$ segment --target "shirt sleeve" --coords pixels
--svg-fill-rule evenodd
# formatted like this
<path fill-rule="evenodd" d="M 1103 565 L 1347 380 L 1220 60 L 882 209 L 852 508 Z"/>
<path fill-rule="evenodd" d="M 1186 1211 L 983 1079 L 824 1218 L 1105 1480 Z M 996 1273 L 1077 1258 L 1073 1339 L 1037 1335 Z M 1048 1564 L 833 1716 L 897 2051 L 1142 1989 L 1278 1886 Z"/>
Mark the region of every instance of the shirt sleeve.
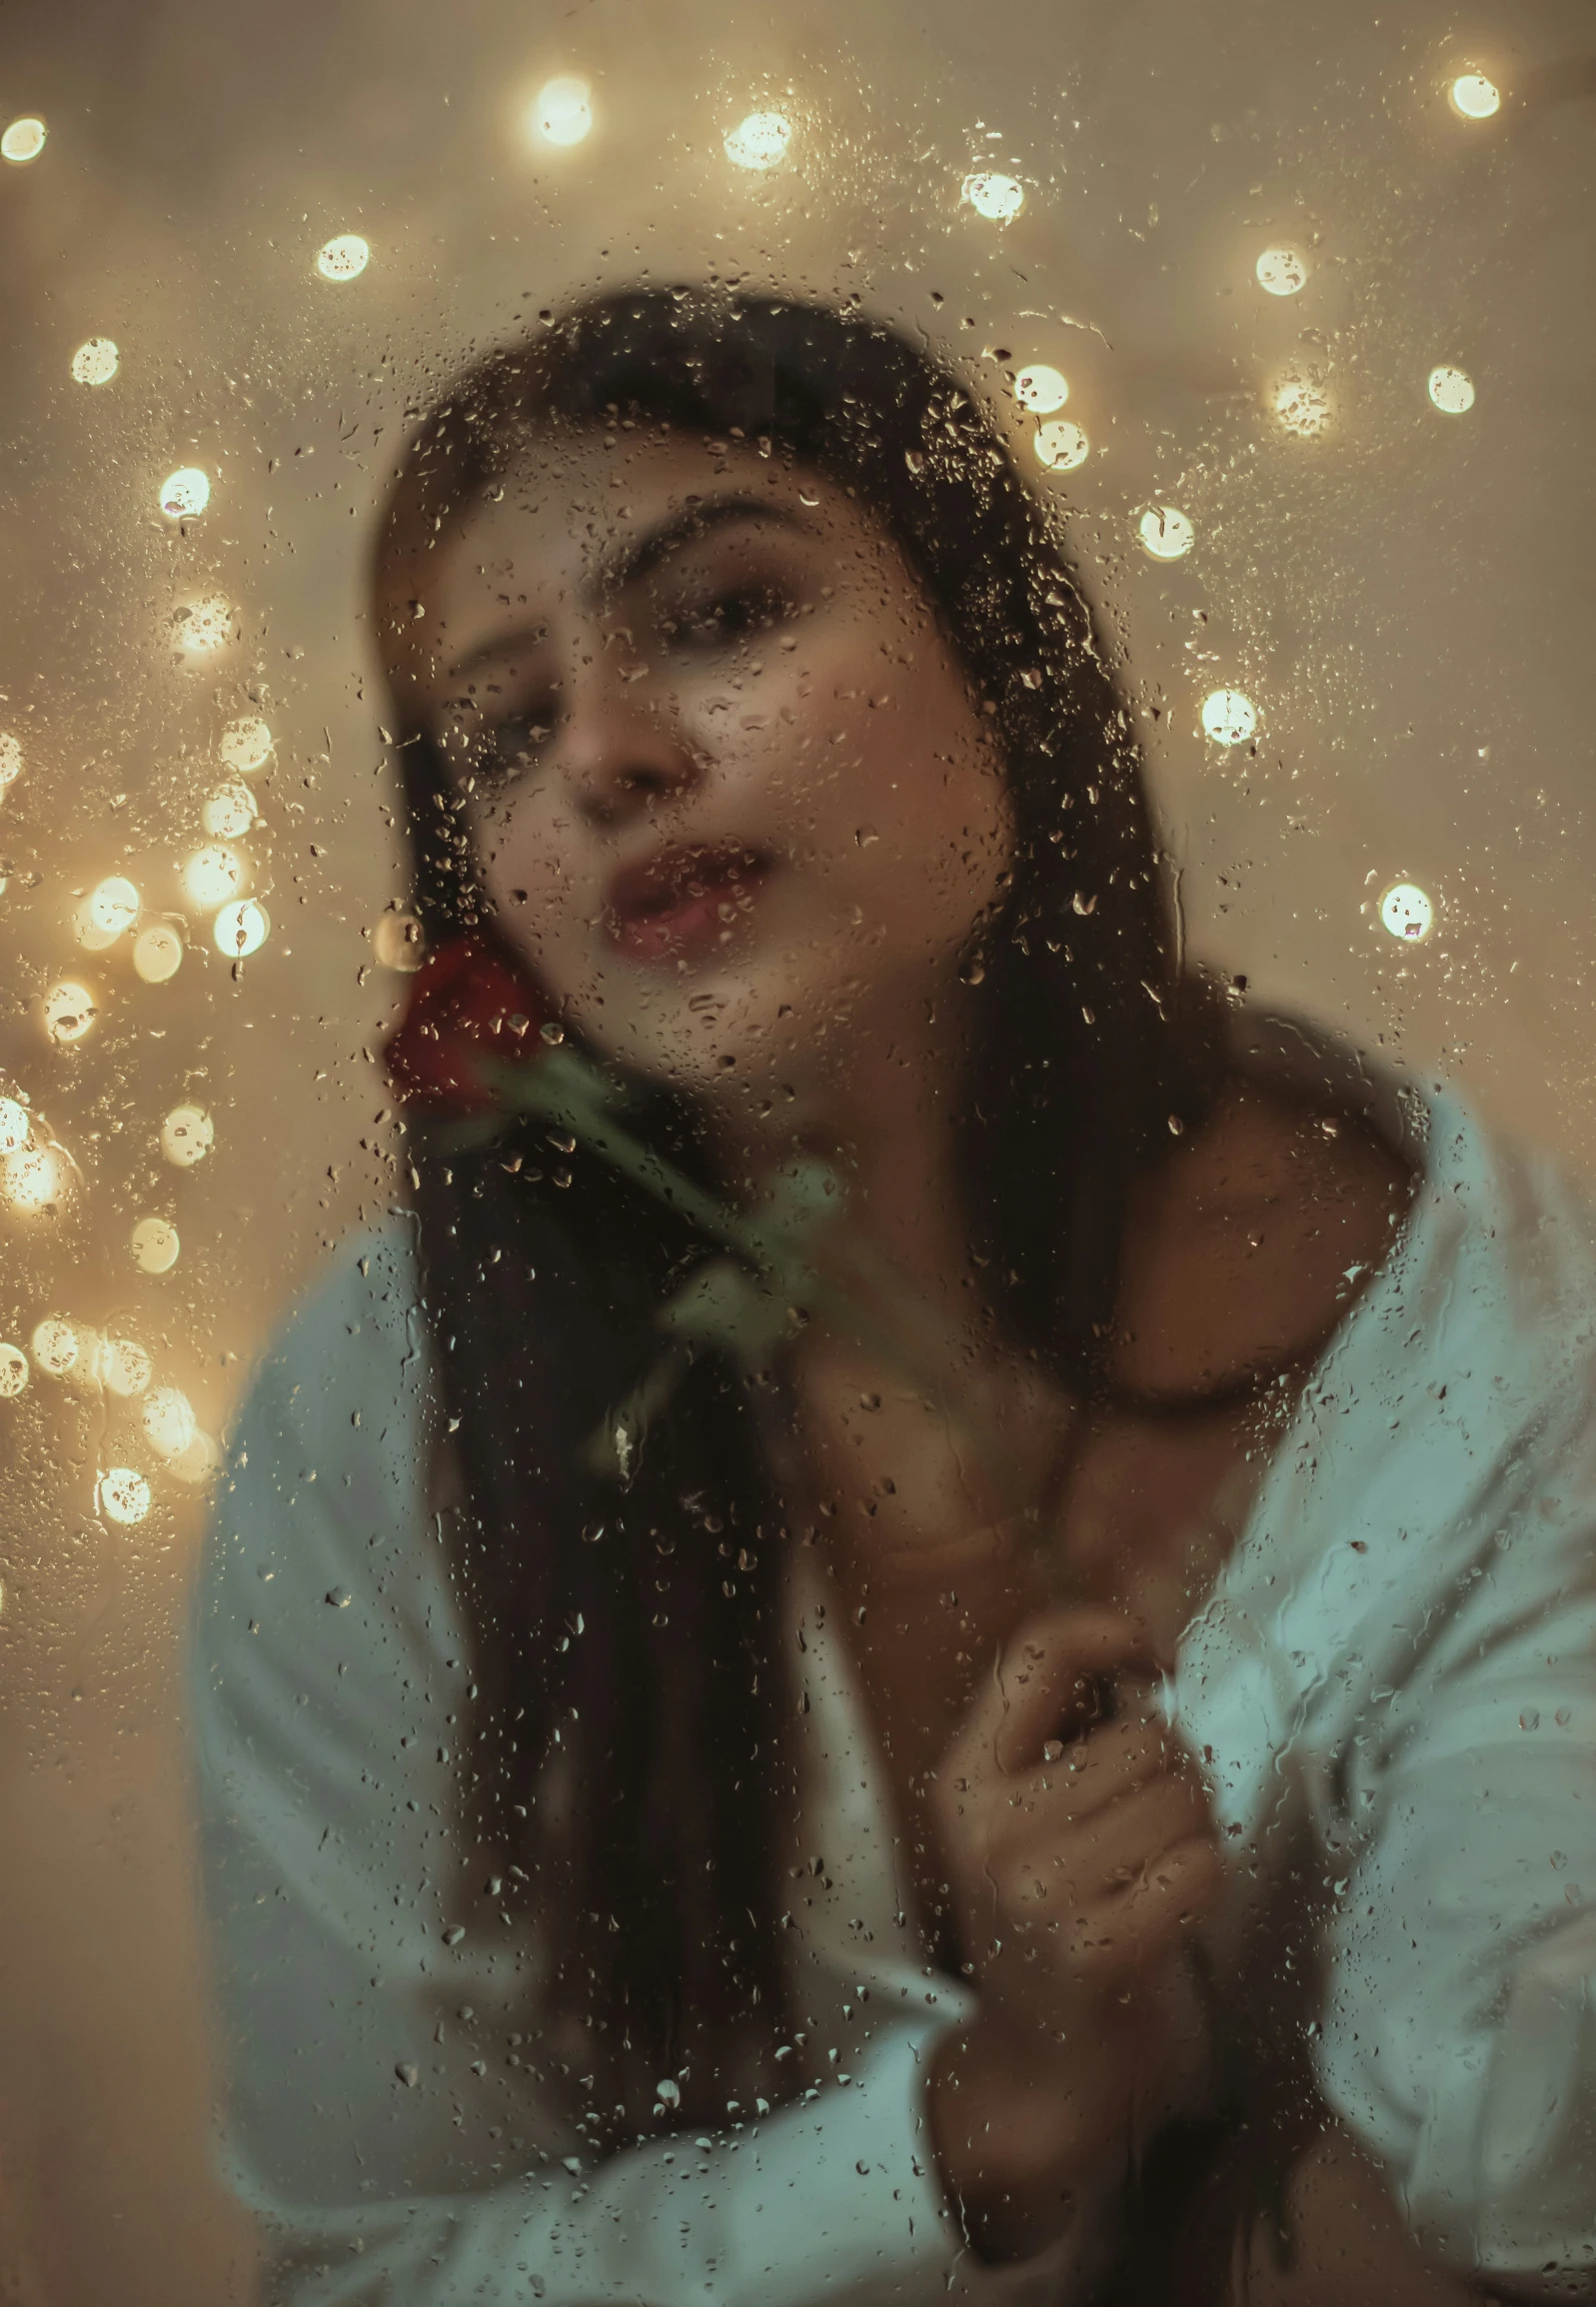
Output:
<path fill-rule="evenodd" d="M 297 1318 L 259 1375 L 232 1446 L 200 1591 L 192 1677 L 203 1861 L 228 2082 L 228 2159 L 235 2188 L 261 2220 L 272 2300 L 298 2307 L 521 2306 L 766 2307 L 943 2300 L 1068 2302 L 1090 2287 L 1110 2220 L 1110 2175 L 1057 2247 L 1019 2266 L 990 2268 L 971 2256 L 937 2186 L 925 2132 L 922 2067 L 944 2018 L 881 2022 L 852 2071 L 755 2123 L 696 2138 L 679 2132 L 594 2160 L 537 2027 L 539 1935 L 502 1881 L 478 1882 L 459 1798 L 471 1694 L 469 1645 L 425 1483 L 432 1411 L 409 1257 L 391 1241 L 357 1254 Z"/>

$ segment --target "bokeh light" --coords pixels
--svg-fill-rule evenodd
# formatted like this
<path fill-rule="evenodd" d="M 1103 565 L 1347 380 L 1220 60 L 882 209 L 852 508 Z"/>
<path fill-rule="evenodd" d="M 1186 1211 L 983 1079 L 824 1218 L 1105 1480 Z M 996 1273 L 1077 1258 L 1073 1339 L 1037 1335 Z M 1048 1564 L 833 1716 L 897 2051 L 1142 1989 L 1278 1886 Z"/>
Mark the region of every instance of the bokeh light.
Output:
<path fill-rule="evenodd" d="M 132 955 L 134 970 L 141 980 L 149 984 L 163 984 L 175 976 L 182 963 L 185 949 L 180 933 L 169 923 L 153 923 L 141 931 L 133 946 Z"/>
<path fill-rule="evenodd" d="M 147 1391 L 153 1374 L 153 1357 L 143 1345 L 129 1338 L 108 1336 L 100 1342 L 97 1358 L 97 1376 L 107 1390 L 122 1398 L 133 1398 Z"/>
<path fill-rule="evenodd" d="M 213 924 L 213 940 L 218 952 L 230 959 L 243 959 L 259 951 L 270 935 L 270 919 L 264 907 L 252 900 L 224 906 L 216 915 Z"/>
<path fill-rule="evenodd" d="M 425 936 L 420 921 L 412 914 L 389 912 L 381 916 L 373 928 L 372 939 L 376 959 L 382 967 L 406 974 L 413 974 L 421 968 L 426 957 Z"/>
<path fill-rule="evenodd" d="M 141 903 L 138 889 L 124 877 L 112 876 L 99 883 L 80 904 L 74 917 L 74 935 L 78 944 L 88 951 L 104 951 L 116 942 L 137 920 Z"/>
<path fill-rule="evenodd" d="M 24 165 L 36 159 L 43 150 L 49 132 L 44 121 L 34 116 L 24 116 L 12 120 L 0 136 L 0 157 L 14 165 Z"/>
<path fill-rule="evenodd" d="M 153 1274 L 166 1273 L 176 1263 L 180 1250 L 180 1238 L 176 1227 L 163 1217 L 151 1216 L 139 1220 L 133 1227 L 130 1238 L 130 1245 L 134 1261 L 141 1271 Z"/>
<path fill-rule="evenodd" d="M 315 268 L 322 278 L 332 283 L 346 283 L 359 277 L 367 269 L 371 254 L 369 243 L 359 234 L 347 233 L 330 238 L 318 251 L 315 260 Z"/>
<path fill-rule="evenodd" d="M 143 1520 L 150 1510 L 151 1493 L 148 1481 L 136 1470 L 122 1465 L 107 1468 L 100 1476 L 96 1491 L 99 1508 L 108 1520 L 123 1526 L 135 1525 Z"/>
<path fill-rule="evenodd" d="M 1089 451 L 1089 442 L 1082 428 L 1072 420 L 1052 419 L 1038 425 L 1034 439 L 1034 448 L 1038 461 L 1049 471 L 1064 472 L 1076 469 L 1085 461 Z"/>
<path fill-rule="evenodd" d="M 196 1439 L 197 1421 L 189 1399 L 176 1386 L 161 1386 L 151 1390 L 141 1405 L 140 1419 L 147 1439 L 158 1454 L 165 1459 L 179 1457 Z"/>
<path fill-rule="evenodd" d="M 1452 365 L 1439 365 L 1430 372 L 1427 382 L 1428 396 L 1438 411 L 1449 414 L 1464 414 L 1474 405 L 1476 394 L 1472 380 L 1464 371 Z"/>
<path fill-rule="evenodd" d="M 1321 438 L 1329 432 L 1333 419 L 1333 408 L 1327 389 L 1317 379 L 1291 374 L 1279 380 L 1273 390 L 1270 403 L 1274 416 L 1285 431 L 1296 438 L 1305 440 Z"/>
<path fill-rule="evenodd" d="M 749 115 L 725 135 L 724 146 L 727 157 L 736 167 L 753 172 L 767 172 L 780 166 L 787 157 L 793 134 L 792 123 L 777 111 L 761 111 Z"/>
<path fill-rule="evenodd" d="M 182 604 L 174 611 L 172 622 L 179 650 L 186 656 L 197 659 L 213 655 L 228 645 L 233 635 L 234 612 L 232 604 L 224 597 L 212 595 Z"/>
<path fill-rule="evenodd" d="M 1018 370 L 1014 382 L 1015 399 L 1032 414 L 1046 416 L 1063 407 L 1069 397 L 1069 386 L 1062 374 L 1050 365 L 1037 363 Z"/>
<path fill-rule="evenodd" d="M 241 776 L 249 776 L 260 770 L 270 758 L 274 742 L 270 728 L 262 719 L 247 717 L 232 722 L 224 730 L 218 743 L 218 756 L 224 767 Z"/>
<path fill-rule="evenodd" d="M 201 826 L 207 834 L 225 841 L 241 838 L 249 833 L 259 816 L 255 802 L 248 788 L 240 784 L 222 787 L 207 798 L 201 809 Z"/>
<path fill-rule="evenodd" d="M 43 1004 L 43 1024 L 47 1037 L 59 1046 L 70 1046 L 81 1042 L 93 1028 L 98 1015 L 98 1006 L 92 993 L 78 981 L 64 980 L 52 985 L 45 994 Z"/>
<path fill-rule="evenodd" d="M 55 1147 L 31 1145 L 0 1154 L 0 1197 L 12 1211 L 28 1216 L 54 1209 L 70 1190 L 71 1170 L 67 1160 Z"/>
<path fill-rule="evenodd" d="M 214 1125 L 204 1109 L 196 1105 L 185 1104 L 170 1111 L 164 1119 L 161 1131 L 161 1149 L 165 1158 L 177 1166 L 190 1167 L 204 1159 L 214 1145 Z"/>
<path fill-rule="evenodd" d="M 1182 558 L 1190 552 L 1194 543 L 1194 525 L 1187 515 L 1172 506 L 1152 506 L 1142 512 L 1137 523 L 1137 536 L 1144 550 L 1154 559 L 1168 561 Z"/>
<path fill-rule="evenodd" d="M 991 221 L 1006 222 L 1018 214 L 1024 203 L 1024 189 L 1018 180 L 1005 174 L 983 171 L 966 175 L 961 186 L 961 199 L 982 217 Z"/>
<path fill-rule="evenodd" d="M 18 738 L 8 733 L 0 733 L 0 793 L 4 792 L 19 776 L 23 765 L 22 749 Z"/>
<path fill-rule="evenodd" d="M 211 483 L 207 474 L 199 468 L 182 468 L 171 473 L 161 485 L 159 500 L 162 512 L 170 518 L 179 519 L 196 516 L 204 512 L 210 501 Z"/>
<path fill-rule="evenodd" d="M 189 1444 L 169 1461 L 169 1471 L 185 1483 L 198 1486 L 209 1481 L 219 1467 L 221 1454 L 217 1444 L 209 1434 L 199 1428 L 194 1434 Z"/>
<path fill-rule="evenodd" d="M 1448 89 L 1448 100 L 1453 111 L 1461 117 L 1471 120 L 1482 120 L 1492 116 L 1500 109 L 1501 97 L 1498 89 L 1486 76 L 1476 73 L 1468 73 L 1455 78 Z"/>
<path fill-rule="evenodd" d="M 73 380 L 86 386 L 99 387 L 111 382 L 118 373 L 120 362 L 119 348 L 111 338 L 95 337 L 80 345 L 71 357 L 70 370 Z"/>
<path fill-rule="evenodd" d="M 221 844 L 211 844 L 192 854 L 184 863 L 183 882 L 186 893 L 196 908 L 208 911 L 238 898 L 247 888 L 249 878 L 247 865 L 237 852 Z"/>
<path fill-rule="evenodd" d="M 30 1368 L 27 1357 L 21 1348 L 10 1342 L 0 1342 L 0 1398 L 12 1399 L 21 1394 L 29 1384 Z"/>
<path fill-rule="evenodd" d="M 1401 943 L 1422 943 L 1431 935 L 1435 921 L 1435 905 L 1429 894 L 1417 884 L 1402 879 L 1388 886 L 1379 900 L 1379 918 L 1384 929 Z"/>
<path fill-rule="evenodd" d="M 1255 276 L 1260 286 L 1270 295 L 1283 298 L 1299 293 L 1308 278 L 1307 262 L 1300 252 L 1288 246 L 1271 246 L 1259 254 L 1255 266 Z"/>
<path fill-rule="evenodd" d="M 60 1315 L 46 1315 L 34 1328 L 29 1342 L 35 1365 L 53 1377 L 64 1378 L 77 1366 L 81 1356 L 83 1342 L 77 1326 Z"/>
<path fill-rule="evenodd" d="M 1212 742 L 1228 747 L 1246 743 L 1253 737 L 1257 726 L 1256 711 L 1250 699 L 1242 692 L 1232 689 L 1220 689 L 1209 693 L 1203 700 L 1200 715 L 1203 732 Z"/>
<path fill-rule="evenodd" d="M 0 1097 L 0 1154 L 10 1153 L 26 1146 L 30 1135 L 32 1121 L 25 1108 L 17 1101 L 8 1097 Z"/>
<path fill-rule="evenodd" d="M 556 147 L 571 147 L 585 140 L 593 128 L 592 92 L 590 83 L 578 75 L 560 75 L 546 83 L 534 100 L 528 115 L 529 128 L 534 136 Z"/>

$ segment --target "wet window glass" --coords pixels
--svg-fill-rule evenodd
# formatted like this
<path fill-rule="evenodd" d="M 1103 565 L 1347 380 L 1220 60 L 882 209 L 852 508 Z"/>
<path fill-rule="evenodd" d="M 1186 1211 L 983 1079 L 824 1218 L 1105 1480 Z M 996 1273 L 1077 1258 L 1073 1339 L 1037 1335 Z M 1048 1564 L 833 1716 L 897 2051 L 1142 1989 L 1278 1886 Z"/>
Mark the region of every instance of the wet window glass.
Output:
<path fill-rule="evenodd" d="M 1025 2297 L 1065 2307 L 1582 2299 L 1596 2291 L 1596 1295 L 1587 827 L 1593 28 L 1583 8 L 957 10 L 509 9 L 81 4 L 0 35 L 7 611 L 0 647 L 0 1698 L 6 1722 L 0 1956 L 0 2296 L 24 2306 L 646 2301 L 650 2307 Z"/>

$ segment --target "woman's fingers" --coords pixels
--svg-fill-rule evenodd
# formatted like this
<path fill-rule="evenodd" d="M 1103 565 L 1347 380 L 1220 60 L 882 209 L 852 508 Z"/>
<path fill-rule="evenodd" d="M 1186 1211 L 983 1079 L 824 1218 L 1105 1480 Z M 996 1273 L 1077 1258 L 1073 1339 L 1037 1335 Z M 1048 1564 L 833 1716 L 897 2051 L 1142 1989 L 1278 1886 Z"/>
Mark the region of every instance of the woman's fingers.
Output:
<path fill-rule="evenodd" d="M 1034 1620 L 1010 1641 L 998 1661 L 989 1687 L 973 1706 L 944 1761 L 944 1772 L 975 1783 L 1040 1760 L 1045 1744 L 1085 1729 L 1093 1718 L 1095 1692 L 1106 1678 L 1149 1667 L 1145 1645 L 1129 1621 L 1114 1611 L 1076 1608 Z"/>
<path fill-rule="evenodd" d="M 1148 1865 L 1171 1847 L 1212 1833 L 1203 1791 L 1187 1777 L 1164 1772 L 1082 1820 L 1043 1804 L 1024 1817 L 1011 1812 L 988 1842 L 985 1872 L 995 1891 L 999 1908 L 1017 1918 L 1066 1904 L 1077 1908 L 1115 1895 L 1138 1880 Z"/>

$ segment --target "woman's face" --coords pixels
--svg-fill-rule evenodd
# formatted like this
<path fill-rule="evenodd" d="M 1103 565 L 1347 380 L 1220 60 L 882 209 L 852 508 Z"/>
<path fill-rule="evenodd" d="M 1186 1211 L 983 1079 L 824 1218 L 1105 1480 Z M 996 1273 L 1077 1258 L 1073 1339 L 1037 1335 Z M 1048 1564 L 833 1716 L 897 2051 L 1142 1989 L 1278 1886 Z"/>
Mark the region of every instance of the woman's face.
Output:
<path fill-rule="evenodd" d="M 401 569 L 386 610 L 398 630 L 399 675 L 463 793 L 482 885 L 503 936 L 593 1046 L 628 1066 L 702 1094 L 738 1094 L 800 1128 L 841 1091 L 867 1095 L 874 1066 L 955 1037 L 945 1014 L 963 949 L 1007 871 L 1012 831 L 995 739 L 915 577 L 878 523 L 835 485 L 757 452 L 625 431 L 547 435 L 490 501 L 476 502 Z"/>

